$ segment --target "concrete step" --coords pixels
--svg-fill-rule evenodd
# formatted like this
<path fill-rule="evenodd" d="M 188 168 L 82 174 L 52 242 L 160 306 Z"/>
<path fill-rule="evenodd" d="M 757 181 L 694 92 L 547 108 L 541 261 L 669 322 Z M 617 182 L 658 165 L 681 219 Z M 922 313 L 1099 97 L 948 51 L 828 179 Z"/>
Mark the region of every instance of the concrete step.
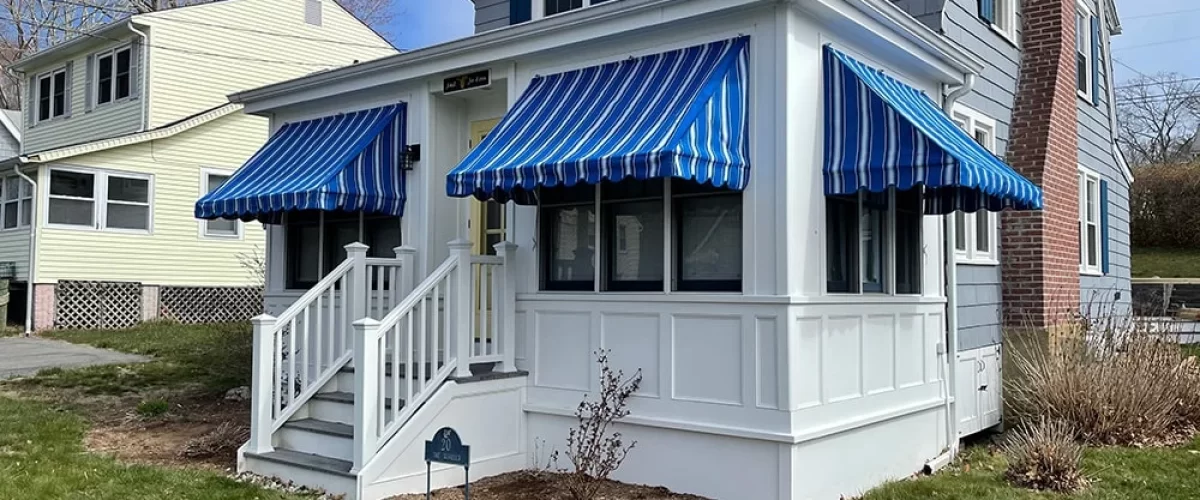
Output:
<path fill-rule="evenodd" d="M 244 455 L 246 469 L 256 474 L 283 479 L 312 487 L 321 488 L 333 495 L 342 495 L 352 499 L 356 488 L 356 477 L 349 472 L 353 462 L 282 448 L 277 448 L 272 452 L 261 454 L 248 453 Z"/>
<path fill-rule="evenodd" d="M 306 418 L 287 422 L 278 430 L 276 447 L 339 460 L 351 460 L 353 451 L 353 427 L 345 423 L 325 421 L 312 418 Z"/>
<path fill-rule="evenodd" d="M 328 392 L 315 394 L 309 402 L 307 408 L 309 417 L 322 421 L 352 425 L 354 421 L 354 394 L 349 392 Z M 384 403 L 385 409 L 390 410 L 392 406 L 392 398 L 387 398 Z M 404 406 L 405 401 L 401 400 L 400 408 Z"/>

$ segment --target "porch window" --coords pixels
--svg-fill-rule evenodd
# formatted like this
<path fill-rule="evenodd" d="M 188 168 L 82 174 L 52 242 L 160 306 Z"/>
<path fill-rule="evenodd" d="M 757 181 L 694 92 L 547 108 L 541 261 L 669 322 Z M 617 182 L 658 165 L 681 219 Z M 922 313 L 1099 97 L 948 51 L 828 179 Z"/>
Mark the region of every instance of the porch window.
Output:
<path fill-rule="evenodd" d="M 17 176 L 4 177 L 3 183 L 1 187 L 3 203 L 0 207 L 2 226 L 4 230 L 29 227 L 32 217 L 32 190 L 29 184 Z"/>
<path fill-rule="evenodd" d="M 621 182 L 540 189 L 542 257 L 542 289 L 547 290 L 605 291 L 666 291 L 669 277 L 671 291 L 740 291 L 742 272 L 742 193 L 678 180 L 630 180 Z"/>
<path fill-rule="evenodd" d="M 337 212 L 301 211 L 287 213 L 285 222 L 286 256 L 286 287 L 290 289 L 307 289 L 315 285 L 323 276 L 346 258 L 344 246 L 357 241 L 369 246 L 368 257 L 395 257 L 394 248 L 401 245 L 400 218 L 389 215 L 364 214 L 360 212 Z"/>
<path fill-rule="evenodd" d="M 96 104 L 104 104 L 130 97 L 131 93 L 131 86 L 132 48 L 127 46 L 122 48 L 99 53 L 95 56 L 96 88 Z"/>
<path fill-rule="evenodd" d="M 922 204 L 920 190 L 897 191 L 891 188 L 886 193 L 870 193 L 863 191 L 855 195 L 826 196 L 827 292 L 834 293 L 919 294 L 921 289 L 921 256 Z"/>
<path fill-rule="evenodd" d="M 152 212 L 152 177 L 142 174 L 71 170 L 54 168 L 50 172 L 50 185 L 47 200 L 49 225 L 106 230 L 146 232 L 150 231 Z"/>

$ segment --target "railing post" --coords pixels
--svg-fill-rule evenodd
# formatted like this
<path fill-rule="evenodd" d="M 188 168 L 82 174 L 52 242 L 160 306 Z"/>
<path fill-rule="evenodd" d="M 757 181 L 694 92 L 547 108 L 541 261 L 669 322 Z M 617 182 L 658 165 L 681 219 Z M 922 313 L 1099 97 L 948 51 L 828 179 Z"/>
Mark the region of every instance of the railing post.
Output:
<path fill-rule="evenodd" d="M 353 323 L 353 339 L 355 367 L 354 372 L 354 419 L 353 464 L 351 472 L 359 472 L 374 454 L 379 428 L 378 418 L 380 393 L 384 388 L 380 386 L 381 355 L 378 336 L 379 322 L 370 318 L 362 318 Z"/>
<path fill-rule="evenodd" d="M 511 372 L 516 371 L 515 362 L 515 340 L 516 276 L 516 244 L 508 241 L 503 241 L 494 245 L 497 254 L 503 261 L 501 268 L 502 278 L 499 282 L 498 297 L 493 298 L 493 309 L 492 314 L 500 314 L 499 321 L 500 328 L 499 337 L 502 360 L 499 366 L 499 372 Z"/>
<path fill-rule="evenodd" d="M 406 297 L 411 293 L 416 282 L 415 256 L 417 251 L 415 247 L 407 246 L 400 246 L 394 248 L 397 259 L 400 260 L 401 266 L 399 289 L 401 300 Z"/>
<path fill-rule="evenodd" d="M 369 284 L 366 277 L 366 254 L 369 246 L 356 242 L 344 246 L 348 258 L 353 262 L 350 273 L 350 302 L 350 313 L 348 317 L 351 322 L 367 317 L 367 300 Z"/>
<path fill-rule="evenodd" d="M 251 319 L 253 329 L 250 438 L 247 452 L 258 454 L 273 452 L 272 438 L 273 422 L 272 408 L 275 395 L 273 358 L 274 338 L 277 322 L 274 316 L 263 314 Z"/>
<path fill-rule="evenodd" d="M 453 241 L 449 244 L 451 256 L 457 260 L 453 290 L 453 313 L 451 317 L 453 321 L 454 350 L 457 361 L 455 377 L 471 377 L 470 366 L 470 351 L 474 341 L 472 320 L 474 316 L 471 304 L 471 297 L 474 292 L 471 259 L 473 244 L 469 240 L 462 239 Z"/>

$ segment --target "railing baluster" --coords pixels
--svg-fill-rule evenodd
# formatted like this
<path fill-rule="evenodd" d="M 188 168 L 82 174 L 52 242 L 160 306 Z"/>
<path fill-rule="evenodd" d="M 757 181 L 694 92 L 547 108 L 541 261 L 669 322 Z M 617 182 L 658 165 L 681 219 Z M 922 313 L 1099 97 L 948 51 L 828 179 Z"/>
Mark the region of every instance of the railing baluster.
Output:
<path fill-rule="evenodd" d="M 303 323 L 304 341 L 301 345 L 302 367 L 301 365 L 302 374 L 302 383 L 306 390 L 310 383 L 309 350 L 311 339 L 310 308 L 306 307 L 303 311 L 304 316 Z"/>
<path fill-rule="evenodd" d="M 439 325 L 439 321 L 441 313 L 441 308 L 439 295 L 441 288 L 441 283 L 439 280 L 432 289 L 433 315 L 431 319 L 431 356 L 433 361 L 432 366 L 440 371 L 441 366 L 439 363 L 440 357 L 438 348 L 439 344 L 438 342 L 440 333 Z"/>
<path fill-rule="evenodd" d="M 349 302 L 351 293 L 350 286 L 352 280 L 344 276 L 341 290 L 341 317 L 339 325 L 341 325 L 342 335 L 338 336 L 343 350 L 337 352 L 344 352 L 348 345 L 346 341 L 346 336 L 350 330 L 350 324 L 363 318 L 356 318 L 351 309 Z"/>
<path fill-rule="evenodd" d="M 498 336 L 499 330 L 499 323 L 500 314 L 497 310 L 497 300 L 499 296 L 498 290 L 499 282 L 496 275 L 499 266 L 490 266 L 489 273 L 489 284 L 490 294 L 488 302 L 489 304 L 489 337 L 490 343 L 489 354 L 494 355 L 499 354 L 499 340 Z"/>
<path fill-rule="evenodd" d="M 427 376 L 426 367 L 429 367 L 430 372 L 436 371 L 427 361 L 426 351 L 428 343 L 426 337 L 427 333 L 428 313 L 427 302 L 422 298 L 420 305 L 420 321 L 418 324 L 418 330 L 416 340 L 417 341 L 418 363 L 422 368 L 418 378 L 419 382 L 418 387 L 423 390 Z"/>
<path fill-rule="evenodd" d="M 314 345 L 314 359 L 318 373 L 324 370 L 324 365 L 322 356 L 323 336 L 328 334 L 324 326 L 323 317 L 323 300 L 324 292 L 317 295 L 315 304 L 317 333 Z"/>
<path fill-rule="evenodd" d="M 273 415 L 279 415 L 282 408 L 283 399 L 284 395 L 282 391 L 282 364 L 281 360 L 282 354 L 282 330 L 276 330 L 273 334 L 273 379 L 273 384 L 272 393 L 274 394 L 273 401 L 274 408 Z"/>
<path fill-rule="evenodd" d="M 412 349 L 414 328 L 413 330 L 414 320 L 413 315 L 410 311 L 406 316 L 406 364 L 411 370 L 414 366 L 413 361 L 413 351 Z M 413 401 L 413 373 L 408 371 L 405 375 L 406 395 L 406 401 Z M 418 367 L 415 369 L 423 371 L 424 367 Z"/>
<path fill-rule="evenodd" d="M 394 337 L 392 342 L 396 346 L 392 353 L 393 379 L 393 383 L 391 395 L 393 410 L 393 418 L 397 418 L 399 414 L 399 408 L 401 401 L 400 396 L 401 376 L 400 374 L 401 370 L 399 354 L 399 345 L 401 342 L 401 324 L 398 322 L 394 327 L 389 330 Z M 406 378 L 409 373 L 405 373 Z"/>
<path fill-rule="evenodd" d="M 296 355 L 296 342 L 298 334 L 298 330 L 296 326 L 296 319 L 292 318 L 289 322 L 288 357 L 288 376 L 286 389 L 288 397 L 288 405 L 290 406 L 294 403 L 296 394 L 296 365 L 295 361 Z"/>

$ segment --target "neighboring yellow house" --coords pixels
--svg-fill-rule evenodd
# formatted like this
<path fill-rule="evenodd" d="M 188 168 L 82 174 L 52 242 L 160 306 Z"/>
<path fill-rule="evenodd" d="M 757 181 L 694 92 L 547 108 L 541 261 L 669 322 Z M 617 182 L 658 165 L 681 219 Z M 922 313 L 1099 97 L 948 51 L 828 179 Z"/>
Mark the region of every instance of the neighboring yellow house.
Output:
<path fill-rule="evenodd" d="M 331 0 L 229 0 L 133 16 L 20 60 L 10 68 L 26 78 L 22 155 L 0 163 L 0 274 L 11 270 L 13 280 L 9 319 L 35 330 L 53 327 L 120 326 L 163 315 L 190 322 L 244 318 L 261 308 L 261 277 L 250 262 L 265 254 L 262 224 L 231 221 L 200 221 L 193 217 L 194 200 L 226 180 L 268 137 L 268 120 L 244 114 L 224 96 L 234 92 L 397 53 L 387 41 Z"/>

